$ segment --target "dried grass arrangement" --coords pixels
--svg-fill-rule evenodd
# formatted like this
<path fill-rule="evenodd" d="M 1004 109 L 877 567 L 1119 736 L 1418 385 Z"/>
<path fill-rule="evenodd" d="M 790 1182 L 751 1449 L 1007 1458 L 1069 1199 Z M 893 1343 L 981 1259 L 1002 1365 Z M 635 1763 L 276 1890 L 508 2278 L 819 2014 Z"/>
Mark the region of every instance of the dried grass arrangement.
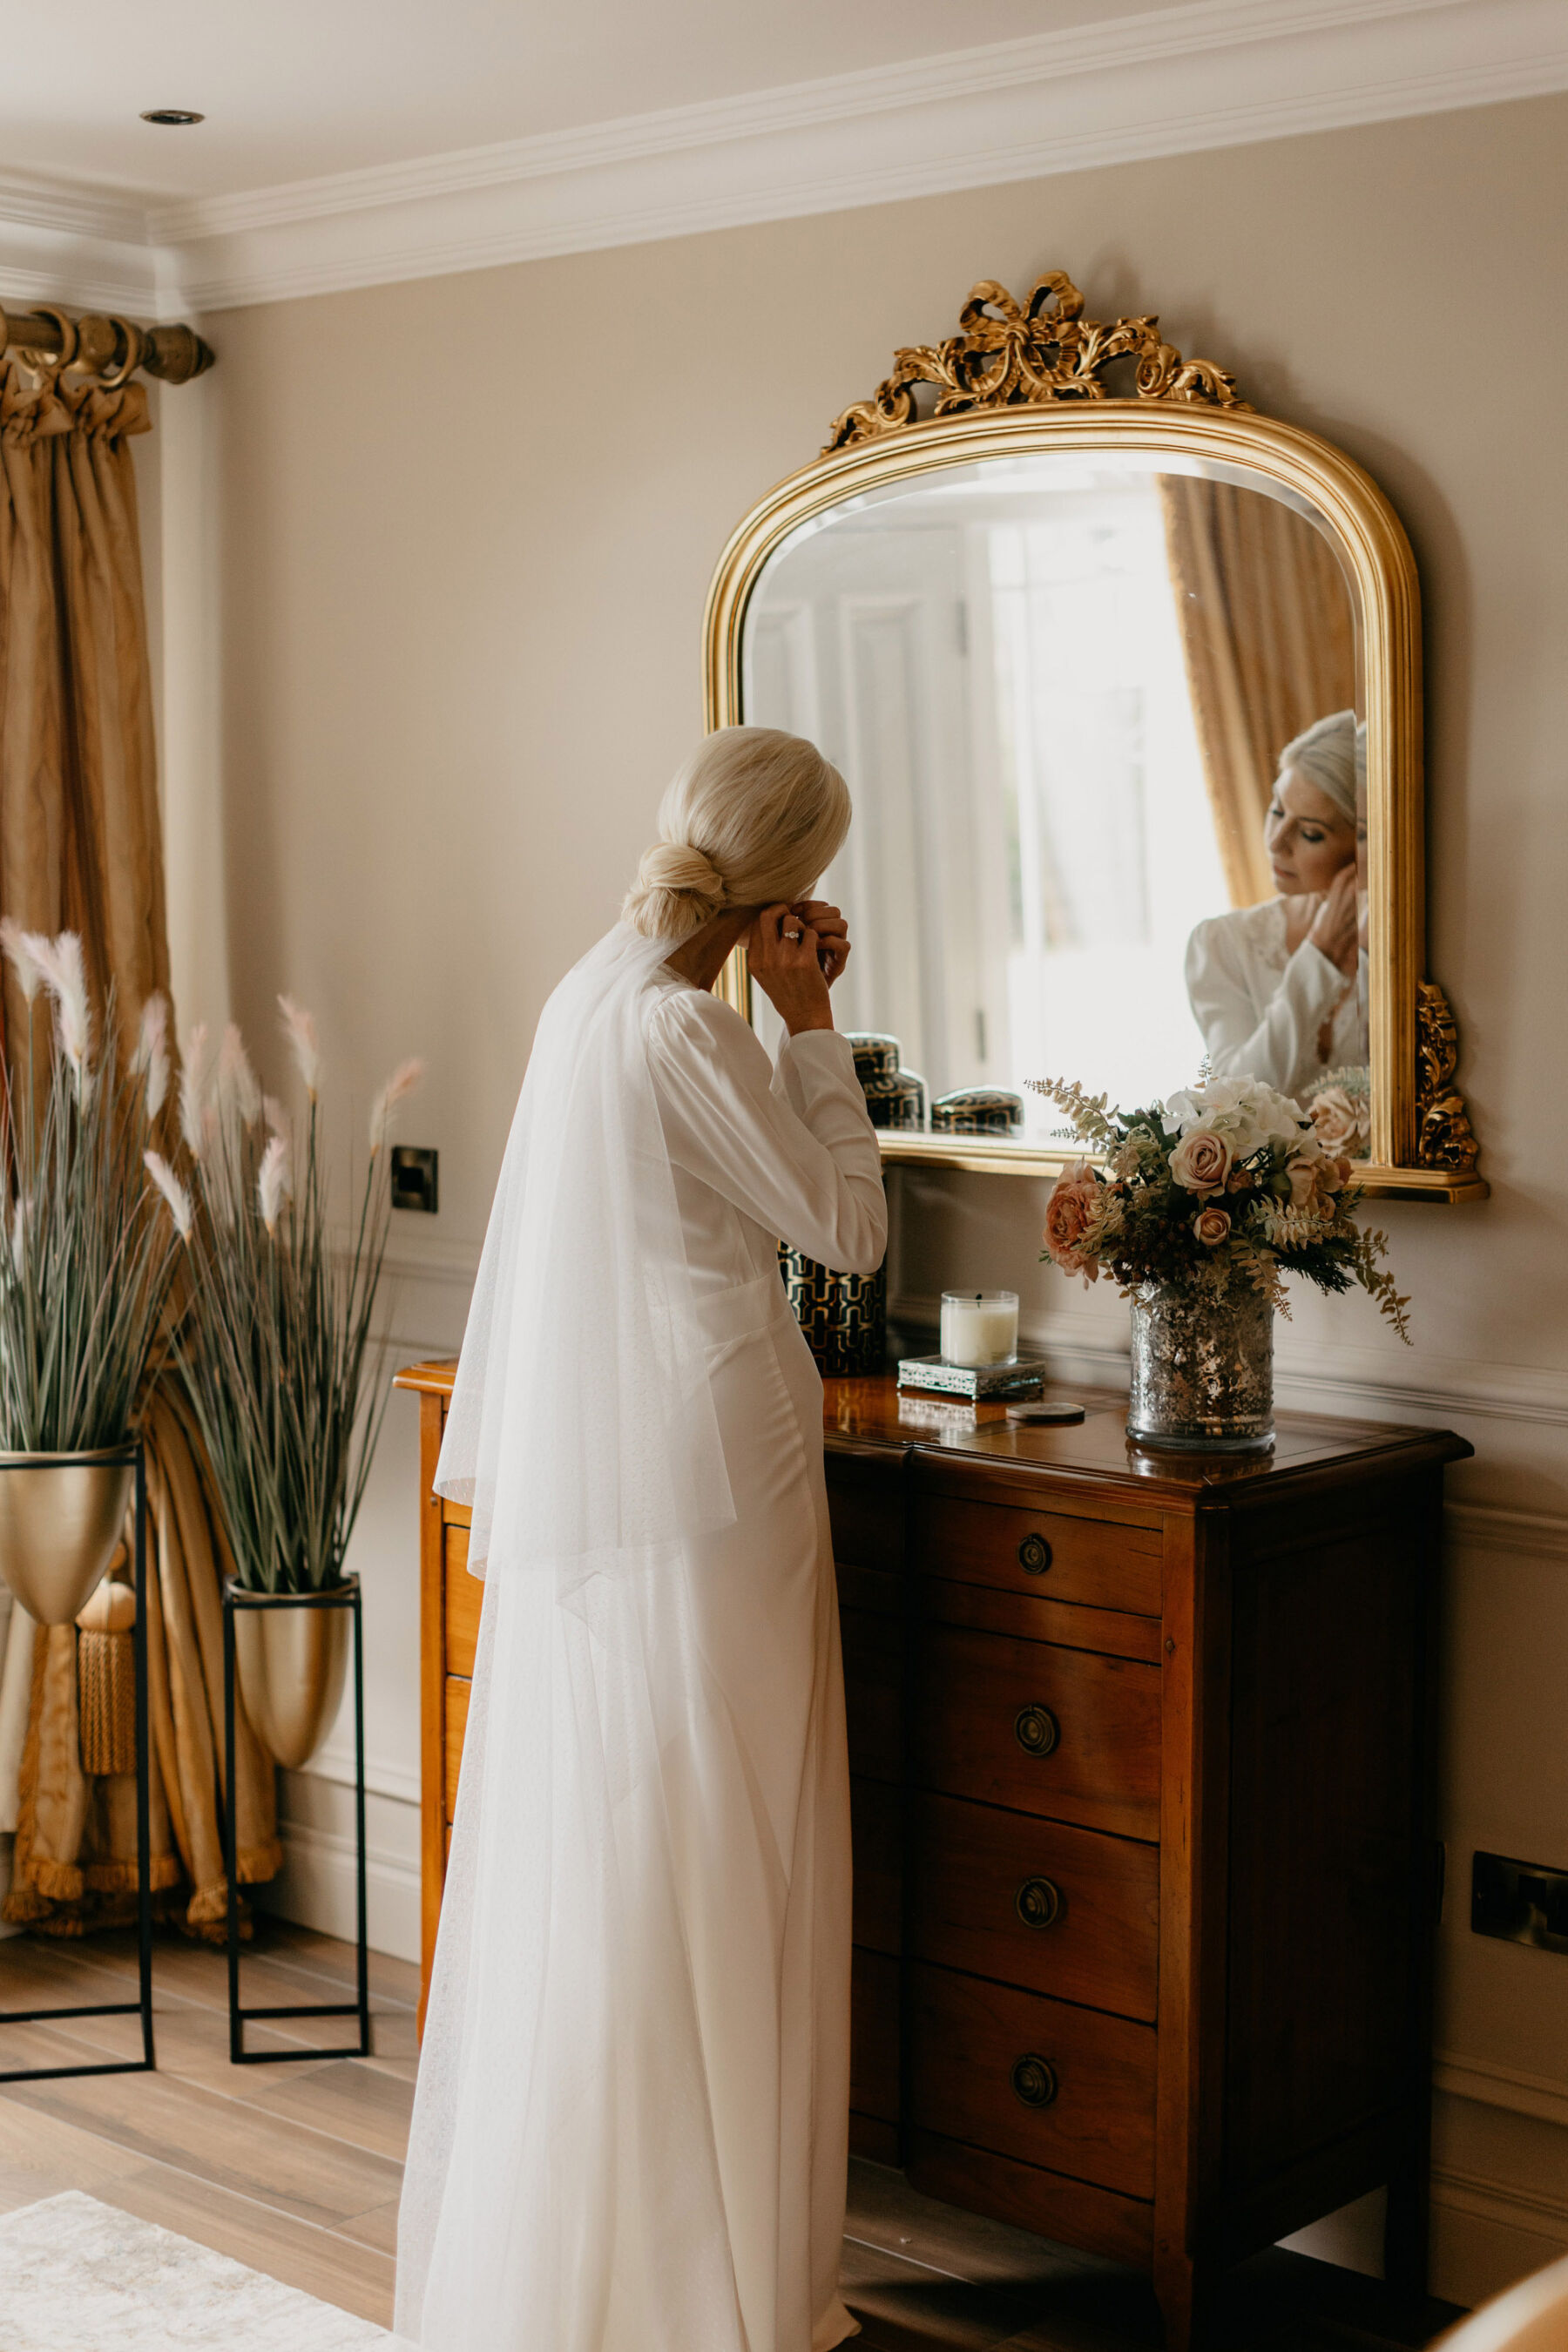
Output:
<path fill-rule="evenodd" d="M 238 1029 L 229 1026 L 211 1071 L 205 1031 L 195 1031 L 187 1044 L 180 1101 L 182 1131 L 195 1171 L 189 1297 L 179 1349 L 184 1377 L 212 1466 L 239 1582 L 253 1591 L 279 1594 L 330 1591 L 343 1581 L 345 1551 L 363 1500 L 390 1391 L 375 1402 L 382 1353 L 372 1334 L 390 1222 L 389 1133 L 395 1108 L 419 1081 L 421 1065 L 404 1063 L 376 1097 L 356 1223 L 346 1247 L 331 1227 L 319 1120 L 321 1060 L 311 1016 L 283 997 L 283 1025 L 305 1100 L 299 1144 L 284 1107 L 261 1093 Z"/>
<path fill-rule="evenodd" d="M 160 1337 L 181 1241 L 190 1230 L 191 1205 L 179 1182 L 151 1146 L 169 1081 L 166 1003 L 155 995 L 143 1010 L 138 1045 L 127 1067 L 120 1067 L 112 994 L 96 1036 L 79 938 L 67 931 L 53 940 L 0 921 L 0 943 L 28 1011 L 23 1076 L 0 1071 L 0 1203 L 5 1224 L 0 1256 L 0 1449 L 17 1454 L 78 1454 L 123 1444 L 132 1430 L 144 1376 Z M 47 1070 L 38 1070 L 32 1009 L 41 992 L 51 1004 L 52 1026 Z"/>

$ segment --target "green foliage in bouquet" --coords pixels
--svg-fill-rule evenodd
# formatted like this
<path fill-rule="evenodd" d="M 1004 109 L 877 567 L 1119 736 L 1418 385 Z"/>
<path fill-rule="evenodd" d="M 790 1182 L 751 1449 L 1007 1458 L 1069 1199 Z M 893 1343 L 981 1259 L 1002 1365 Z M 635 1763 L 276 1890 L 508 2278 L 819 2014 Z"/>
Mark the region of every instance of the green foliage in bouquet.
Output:
<path fill-rule="evenodd" d="M 1127 1291 L 1154 1288 L 1222 1299 L 1236 1282 L 1247 1283 L 1289 1317 L 1282 1274 L 1298 1273 L 1328 1295 L 1359 1286 L 1370 1295 L 1399 1337 L 1408 1342 L 1407 1307 L 1385 1265 L 1386 1234 L 1357 1225 L 1352 1162 L 1326 1150 L 1312 1121 L 1294 1101 L 1255 1081 L 1210 1078 L 1151 1108 L 1124 1111 L 1064 1080 L 1032 1082 L 1035 1089 L 1068 1113 L 1075 1135 L 1104 1155 L 1100 1165 L 1082 1160 L 1059 1177 L 1047 1203 L 1044 1258 L 1092 1282 L 1105 1270 Z"/>
<path fill-rule="evenodd" d="M 28 1013 L 21 1073 L 0 1072 L 0 1203 L 5 1227 L 0 1255 L 0 1447 L 11 1452 L 76 1453 L 123 1444 L 134 1424 L 140 1391 L 160 1334 L 189 1205 L 164 1162 L 149 1148 L 169 1081 L 165 1000 L 154 995 L 143 1012 L 138 1045 L 127 1067 L 120 1066 L 112 992 L 96 1042 L 80 939 L 68 931 L 52 939 L 0 922 L 1 943 Z M 37 1069 L 34 1006 L 42 991 L 53 1022 L 47 1071 Z"/>
<path fill-rule="evenodd" d="M 181 1357 L 185 1382 L 208 1454 L 239 1580 L 250 1590 L 292 1593 L 335 1588 L 363 1496 L 390 1391 L 374 1404 L 381 1354 L 373 1340 L 373 1318 L 390 1225 L 389 1131 L 393 1109 L 417 1082 L 421 1066 L 405 1063 L 376 1097 L 357 1222 L 346 1242 L 333 1234 L 319 1128 L 320 1055 L 311 1016 L 283 998 L 284 1024 L 307 1099 L 302 1150 L 297 1156 L 282 1107 L 261 1094 L 237 1029 L 226 1030 L 212 1080 L 205 1078 L 206 1033 L 195 1032 L 186 1050 L 181 1128 L 196 1170 L 196 1211 L 191 1240 L 192 1286 Z"/>

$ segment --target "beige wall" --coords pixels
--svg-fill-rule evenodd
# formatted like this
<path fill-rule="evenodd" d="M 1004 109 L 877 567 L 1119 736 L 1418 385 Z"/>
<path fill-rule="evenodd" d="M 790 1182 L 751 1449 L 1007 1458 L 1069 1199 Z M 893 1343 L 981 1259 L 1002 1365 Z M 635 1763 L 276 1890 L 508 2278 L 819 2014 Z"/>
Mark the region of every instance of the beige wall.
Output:
<path fill-rule="evenodd" d="M 729 529 L 766 484 L 814 455 L 830 417 L 883 374 L 895 344 L 949 332 L 971 281 L 1068 268 L 1100 316 L 1156 309 L 1174 342 L 1231 367 L 1256 404 L 1329 436 L 1371 468 L 1405 517 L 1426 583 L 1432 963 L 1461 1017 L 1467 1086 L 1495 1193 L 1481 1208 L 1388 1210 L 1398 1274 L 1415 1299 L 1416 1354 L 1402 1358 L 1364 1303 L 1302 1304 L 1280 1347 L 1288 1400 L 1461 1426 L 1479 1454 L 1454 1480 L 1459 1512 L 1444 1762 L 1451 1878 L 1445 1936 L 1440 2182 L 1449 2284 L 1470 2289 L 1568 2239 L 1568 1963 L 1467 1935 L 1468 1852 L 1477 1843 L 1568 1864 L 1568 1756 L 1559 1719 L 1568 1676 L 1568 1094 L 1563 1072 L 1568 930 L 1568 565 L 1562 399 L 1568 232 L 1557 203 L 1568 101 L 1552 99 L 235 312 L 208 320 L 219 371 L 163 404 L 167 758 L 179 982 L 265 1036 L 279 986 L 313 1003 L 356 1119 L 382 1067 L 406 1050 L 427 1055 L 433 1078 L 406 1134 L 441 1147 L 443 1213 L 430 1228 L 399 1220 L 399 1249 L 415 1266 L 396 1328 L 409 1344 L 452 1343 L 533 1020 L 562 967 L 610 921 L 667 774 L 701 724 L 699 628 L 709 572 Z M 1033 1324 L 1087 1372 L 1113 1364 L 1124 1311 L 1037 1269 L 1038 1191 L 1015 1180 L 930 1179 L 904 1187 L 900 1282 L 917 1299 L 952 1278 L 1016 1282 Z M 413 1416 L 397 1406 L 359 1554 L 377 1583 L 373 1752 L 381 1758 L 387 1888 L 403 1867 L 395 1799 L 411 1789 Z M 300 1845 L 331 1879 L 331 1828 L 318 1811 Z"/>

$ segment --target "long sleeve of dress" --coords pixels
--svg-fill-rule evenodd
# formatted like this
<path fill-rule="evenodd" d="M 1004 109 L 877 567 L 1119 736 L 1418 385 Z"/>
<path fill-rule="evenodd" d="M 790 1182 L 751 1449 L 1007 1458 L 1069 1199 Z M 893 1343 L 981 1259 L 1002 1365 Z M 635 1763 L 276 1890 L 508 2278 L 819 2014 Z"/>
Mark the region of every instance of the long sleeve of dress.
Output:
<path fill-rule="evenodd" d="M 781 1240 L 841 1272 L 870 1273 L 880 1264 L 887 1240 L 887 1212 L 879 1154 L 847 1040 L 834 1032 L 810 1032 L 786 1041 L 780 1056 L 779 1084 L 759 1039 L 733 1008 L 694 988 L 663 993 L 648 1014 L 649 1049 L 671 1160 Z"/>
<path fill-rule="evenodd" d="M 1244 928 L 1223 916 L 1197 925 L 1188 942 L 1184 972 L 1193 1012 L 1203 1034 L 1208 1058 L 1215 1075 L 1254 1077 L 1294 1097 L 1322 1068 L 1317 1045 L 1319 1031 L 1344 992 L 1345 981 L 1334 964 L 1309 941 L 1302 941 L 1279 971 L 1271 970 L 1258 957 Z"/>

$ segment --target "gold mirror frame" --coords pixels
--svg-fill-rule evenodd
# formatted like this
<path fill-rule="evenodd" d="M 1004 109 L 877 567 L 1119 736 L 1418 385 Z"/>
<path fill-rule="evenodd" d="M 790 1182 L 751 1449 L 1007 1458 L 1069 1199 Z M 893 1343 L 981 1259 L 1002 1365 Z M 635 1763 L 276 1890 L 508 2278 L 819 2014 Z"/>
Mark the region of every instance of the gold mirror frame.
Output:
<path fill-rule="evenodd" d="M 872 488 L 993 457 L 1128 449 L 1245 466 L 1311 501 L 1331 527 L 1359 597 L 1364 676 L 1370 857 L 1372 1150 L 1359 1178 L 1368 1194 L 1447 1201 L 1484 1198 L 1489 1189 L 1476 1172 L 1478 1146 L 1455 1082 L 1457 1027 L 1442 990 L 1425 976 L 1425 899 L 1419 588 L 1410 543 L 1386 497 L 1363 470 L 1328 441 L 1247 407 L 1228 373 L 1204 360 L 1186 361 L 1160 337 L 1153 316 L 1103 324 L 1083 317 L 1083 299 L 1063 273 L 1050 272 L 1021 305 L 992 280 L 973 288 L 954 336 L 940 345 L 904 349 L 876 394 L 842 413 L 821 456 L 767 492 L 730 538 L 710 585 L 704 627 L 706 724 L 711 729 L 742 720 L 742 636 L 750 599 L 767 560 L 797 525 Z M 989 1172 L 1054 1176 L 1076 1150 L 924 1132 L 879 1129 L 883 1158 Z M 720 992 L 751 1019 L 751 990 L 742 949 L 722 974 Z M 1136 370 L 1133 397 L 1110 397 L 1102 373 L 1121 361 Z M 921 385 L 937 394 L 929 415 L 920 413 Z"/>

